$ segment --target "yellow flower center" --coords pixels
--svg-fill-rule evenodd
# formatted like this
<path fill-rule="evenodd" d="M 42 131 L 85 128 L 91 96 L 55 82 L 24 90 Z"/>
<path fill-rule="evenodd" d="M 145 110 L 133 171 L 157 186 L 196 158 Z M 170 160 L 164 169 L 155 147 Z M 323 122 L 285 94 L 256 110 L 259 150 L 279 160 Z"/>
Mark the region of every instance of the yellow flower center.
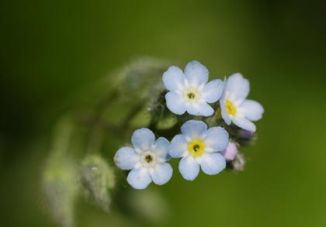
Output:
<path fill-rule="evenodd" d="M 204 154 L 205 150 L 205 143 L 200 139 L 195 139 L 191 140 L 188 144 L 188 152 L 194 157 L 198 157 Z"/>
<path fill-rule="evenodd" d="M 237 112 L 237 108 L 236 107 L 233 103 L 233 102 L 227 99 L 225 103 L 226 112 L 230 115 L 233 116 L 235 116 Z"/>

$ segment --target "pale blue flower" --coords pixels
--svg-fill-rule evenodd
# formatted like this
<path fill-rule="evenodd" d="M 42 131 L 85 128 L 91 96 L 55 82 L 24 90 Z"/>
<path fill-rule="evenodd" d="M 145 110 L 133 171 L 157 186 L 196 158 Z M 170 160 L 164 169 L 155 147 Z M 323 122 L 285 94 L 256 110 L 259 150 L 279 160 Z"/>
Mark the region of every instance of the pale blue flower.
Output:
<path fill-rule="evenodd" d="M 223 91 L 223 82 L 220 80 L 213 80 L 208 82 L 209 73 L 206 67 L 197 61 L 191 61 L 186 66 L 184 71 L 175 66 L 171 66 L 163 75 L 163 80 L 165 87 L 168 91 L 165 97 L 168 109 L 175 114 L 181 115 L 187 112 L 192 115 L 201 116 L 210 116 L 214 113 L 214 109 L 207 103 L 213 103 L 219 100 Z"/>
<path fill-rule="evenodd" d="M 179 164 L 179 170 L 182 176 L 187 180 L 194 180 L 198 175 L 201 167 L 203 172 L 209 175 L 214 175 L 219 173 L 225 168 L 226 164 L 225 158 L 219 153 L 225 150 L 229 141 L 229 136 L 226 130 L 220 127 L 214 127 L 207 129 L 207 126 L 204 122 L 195 120 L 189 120 L 182 125 L 181 130 L 182 134 L 177 135 L 172 139 L 169 151 L 170 156 L 174 158 L 182 158 Z"/>
<path fill-rule="evenodd" d="M 127 170 L 131 170 L 128 175 L 127 180 L 130 185 L 136 189 L 143 189 L 147 187 L 152 181 L 158 185 L 162 185 L 168 182 L 172 176 L 173 171 L 171 165 L 166 162 L 168 157 L 168 152 L 170 144 L 167 139 L 160 137 L 155 142 L 155 137 L 152 131 L 146 128 L 142 128 L 134 131 L 131 140 L 133 147 L 123 147 L 118 150 L 115 155 L 114 160 L 116 164 L 120 169 Z"/>
<path fill-rule="evenodd" d="M 249 81 L 243 77 L 239 72 L 230 76 L 227 80 L 225 86 L 223 95 L 220 101 L 222 116 L 225 122 L 229 125 L 233 122 L 234 124 L 243 129 L 253 132 L 256 130 L 256 125 L 251 121 L 256 121 L 262 118 L 262 115 L 264 111 L 262 105 L 255 101 L 251 100 L 246 100 L 250 89 L 249 85 Z"/>

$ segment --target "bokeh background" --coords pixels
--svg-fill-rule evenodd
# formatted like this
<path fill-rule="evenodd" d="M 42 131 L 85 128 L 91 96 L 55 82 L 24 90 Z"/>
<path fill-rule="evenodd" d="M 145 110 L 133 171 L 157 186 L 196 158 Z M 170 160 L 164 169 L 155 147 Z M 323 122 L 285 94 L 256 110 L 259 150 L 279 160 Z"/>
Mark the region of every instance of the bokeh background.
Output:
<path fill-rule="evenodd" d="M 306 1 L 279 0 L 269 1 L 249 0 L 245 1 L 223 0 L 108 1 L 104 0 L 82 1 L 65 0 L 51 1 L 20 0 L 16 1 L 0 1 L 1 52 L 0 82 L 0 226 L 55 226 L 44 210 L 41 197 L 40 177 L 47 154 L 46 149 L 53 124 L 63 111 L 63 106 L 72 105 L 68 100 L 82 89 L 86 88 L 111 71 L 140 56 L 149 56 L 166 59 L 182 66 L 187 62 L 194 59 L 201 61 L 210 69 L 212 76 L 224 77 L 234 72 L 242 72 L 251 82 L 251 98 L 259 100 L 265 107 L 265 116 L 258 124 L 258 139 L 256 145 L 244 151 L 249 159 L 246 171 L 239 174 L 226 172 L 214 177 L 202 175 L 192 183 L 183 180 L 177 172 L 171 182 L 161 187 L 152 186 L 164 198 L 169 214 L 156 226 L 297 226 L 326 226 L 326 154 L 325 141 L 326 89 L 325 64 L 326 56 L 325 3 L 316 0 Z M 78 226 L 110 226 L 111 216 L 89 206 L 77 219 Z"/>

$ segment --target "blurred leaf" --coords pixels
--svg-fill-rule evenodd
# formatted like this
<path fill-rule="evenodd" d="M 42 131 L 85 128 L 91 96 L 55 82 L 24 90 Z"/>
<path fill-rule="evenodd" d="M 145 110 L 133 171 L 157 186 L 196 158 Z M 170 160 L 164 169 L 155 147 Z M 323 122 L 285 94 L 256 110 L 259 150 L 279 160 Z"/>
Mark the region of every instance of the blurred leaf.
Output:
<path fill-rule="evenodd" d="M 49 210 L 52 215 L 54 220 L 62 227 L 70 227 L 74 226 L 74 217 L 75 201 L 78 194 L 78 179 L 76 169 L 76 165 L 68 152 L 71 137 L 73 130 L 73 126 L 70 119 L 65 118 L 59 122 L 54 136 L 54 140 L 52 146 L 43 175 L 43 187 L 47 203 Z"/>

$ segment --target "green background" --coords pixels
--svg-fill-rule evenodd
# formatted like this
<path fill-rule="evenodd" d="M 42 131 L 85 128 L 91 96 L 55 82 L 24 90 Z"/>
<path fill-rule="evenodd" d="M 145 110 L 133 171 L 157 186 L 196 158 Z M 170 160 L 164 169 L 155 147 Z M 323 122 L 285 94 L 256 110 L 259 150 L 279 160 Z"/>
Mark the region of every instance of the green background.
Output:
<path fill-rule="evenodd" d="M 258 124 L 258 139 L 256 145 L 245 150 L 248 160 L 247 169 L 242 173 L 225 172 L 217 176 L 211 177 L 202 174 L 193 182 L 185 182 L 176 171 L 175 176 L 167 185 L 160 187 L 151 186 L 162 195 L 167 206 L 168 214 L 154 225 L 167 226 L 321 226 L 326 226 L 326 180 L 325 117 L 326 113 L 325 44 L 326 39 L 324 5 L 322 1 L 257 1 L 214 0 L 180 1 L 173 0 L 157 1 L 107 1 L 103 0 L 87 1 L 38 1 L 23 0 L 19 1 L 1 1 L 0 6 L 1 46 L 0 85 L 0 226 L 55 226 L 44 211 L 40 186 L 40 177 L 47 153 L 46 149 L 53 123 L 63 112 L 68 99 L 82 89 L 86 88 L 113 70 L 140 56 L 150 56 L 168 60 L 183 67 L 190 60 L 199 60 L 209 68 L 212 76 L 222 78 L 234 72 L 242 72 L 251 82 L 251 98 L 258 100 L 265 106 L 265 116 Z M 110 221 L 113 217 L 89 206 L 77 220 L 80 226 L 110 226 Z"/>

